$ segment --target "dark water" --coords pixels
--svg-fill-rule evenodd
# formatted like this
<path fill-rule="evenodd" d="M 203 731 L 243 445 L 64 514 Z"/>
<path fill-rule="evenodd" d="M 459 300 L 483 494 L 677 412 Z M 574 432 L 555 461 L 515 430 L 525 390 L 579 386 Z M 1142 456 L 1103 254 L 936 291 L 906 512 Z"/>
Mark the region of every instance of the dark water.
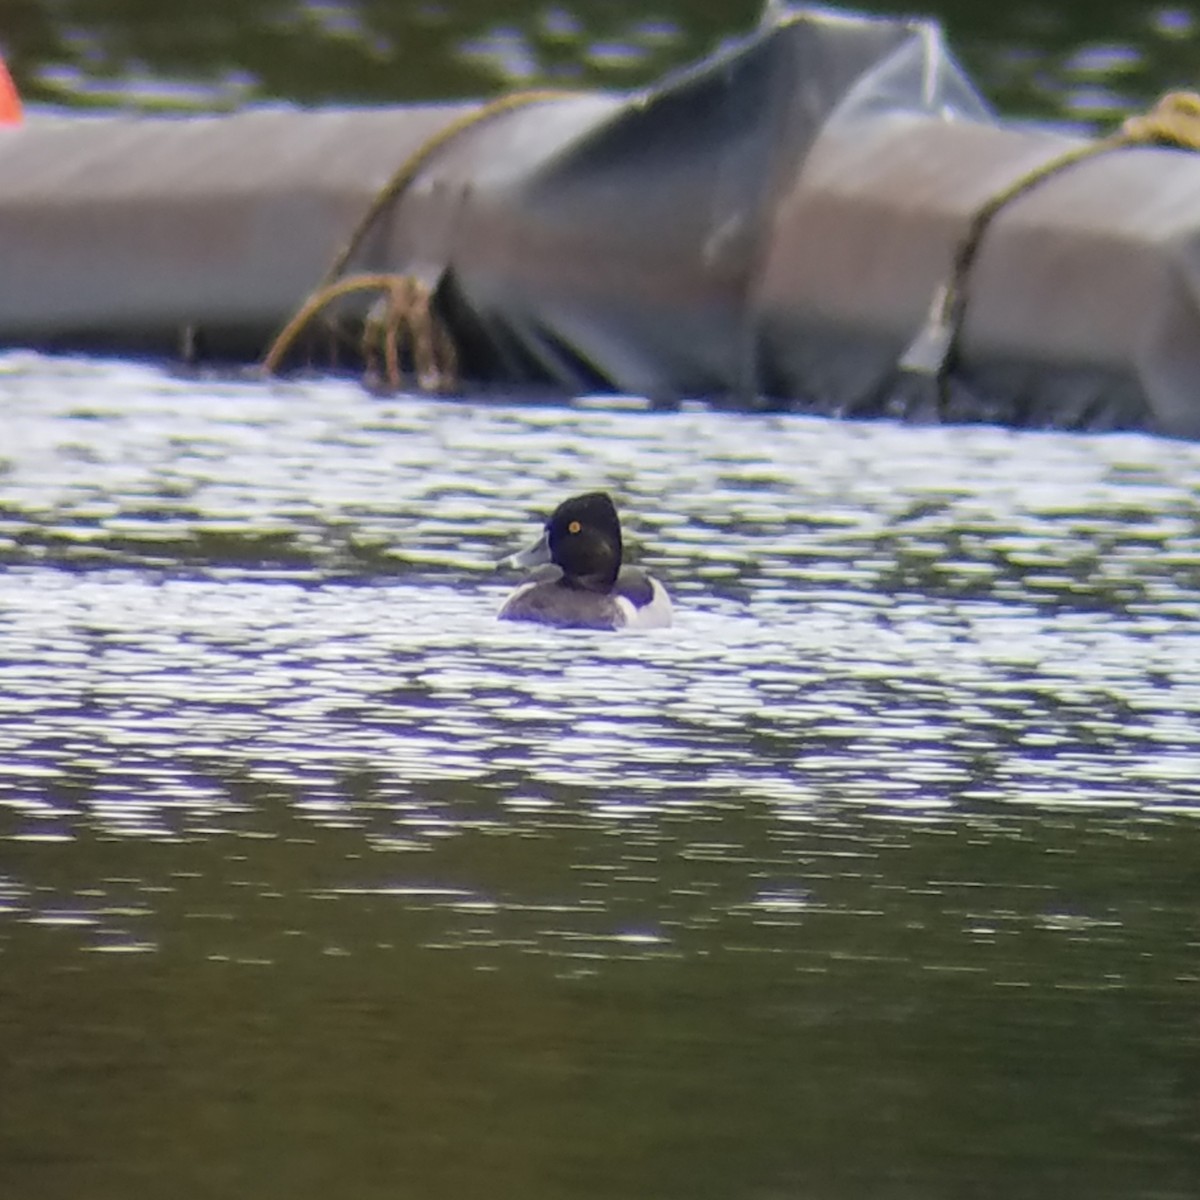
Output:
<path fill-rule="evenodd" d="M 642 85 L 749 29 L 761 14 L 761 0 L 546 0 L 428 0 L 419 4 L 386 0 L 209 0 L 188 5 L 157 0 L 7 0 L 0 14 L 0 48 L 6 51 L 23 93 L 34 103 L 57 105 L 227 107 L 280 99 L 306 103 L 407 101 L 431 97 L 484 95 L 511 86 L 625 87 Z M 1121 115 L 1146 106 L 1167 88 L 1197 87 L 1200 40 L 1200 4 L 1157 0 L 1021 0 L 1006 5 L 974 0 L 930 0 L 916 4 L 881 2 L 857 7 L 881 13 L 935 15 L 985 93 L 1006 113 L 1106 128 Z"/>
<path fill-rule="evenodd" d="M 149 369 L 8 355 L 0 373 L 0 1196 L 59 1197 L 606 1197 L 1195 1197 L 1200 1159 L 1200 447 L 1133 436 L 1089 437 L 821 422 L 802 418 L 371 399 L 347 384 L 241 384 L 169 377 Z M 667 579 L 679 605 L 675 629 L 644 635 L 567 634 L 498 624 L 492 616 L 509 583 L 491 568 L 562 495 L 599 485 L 616 491 L 642 560 Z"/>

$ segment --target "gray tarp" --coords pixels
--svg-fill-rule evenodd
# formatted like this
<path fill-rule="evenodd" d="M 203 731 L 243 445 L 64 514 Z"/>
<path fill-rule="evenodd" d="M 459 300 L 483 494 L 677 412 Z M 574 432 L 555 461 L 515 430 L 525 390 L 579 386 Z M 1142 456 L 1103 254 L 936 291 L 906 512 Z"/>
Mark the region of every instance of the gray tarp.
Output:
<path fill-rule="evenodd" d="M 536 103 L 483 121 L 442 146 L 365 241 L 350 269 L 413 273 L 434 284 L 470 374 L 480 381 L 624 390 L 667 400 L 687 394 L 791 405 L 817 411 L 928 417 L 927 390 L 898 382 L 895 365 L 917 333 L 974 211 L 995 191 L 1078 143 L 1051 132 L 1010 129 L 994 121 L 943 48 L 934 24 L 796 10 L 707 61 L 635 96 L 593 95 Z M 36 118 L 0 137 L 0 340 L 8 344 L 175 353 L 183 342 L 212 357 L 254 358 L 306 295 L 393 170 L 467 105 L 366 111 L 265 111 L 206 118 Z M 947 415 L 1038 425 L 1139 427 L 1200 437 L 1200 246 L 1200 156 L 1162 148 L 1114 151 L 1064 171 L 1010 205 L 990 227 L 974 270 Z"/>

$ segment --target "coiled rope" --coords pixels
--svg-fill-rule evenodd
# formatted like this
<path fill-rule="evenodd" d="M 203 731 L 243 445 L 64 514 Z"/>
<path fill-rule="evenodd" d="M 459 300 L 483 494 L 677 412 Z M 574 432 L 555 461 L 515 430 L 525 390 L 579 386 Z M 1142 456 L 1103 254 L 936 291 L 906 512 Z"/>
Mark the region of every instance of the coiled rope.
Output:
<path fill-rule="evenodd" d="M 458 385 L 458 356 L 449 330 L 436 311 L 430 284 L 412 275 L 400 273 L 366 273 L 343 276 L 343 272 L 380 216 L 403 196 L 436 153 L 468 131 L 499 116 L 530 105 L 578 97 L 580 93 L 546 88 L 506 94 L 461 115 L 421 143 L 401 164 L 376 195 L 312 292 L 272 342 L 260 364 L 263 374 L 275 375 L 309 322 L 328 305 L 349 294 L 374 291 L 381 296 L 364 321 L 360 348 L 368 378 L 397 391 L 403 384 L 404 345 L 408 341 L 418 389 L 429 391 L 450 391 Z M 380 358 L 383 363 L 383 375 L 375 374 Z"/>
<path fill-rule="evenodd" d="M 1149 112 L 1129 117 L 1119 129 L 1105 137 L 1070 150 L 1033 169 L 992 195 L 975 212 L 955 251 L 948 279 L 936 289 L 926 322 L 898 363 L 902 374 L 933 376 L 939 386 L 939 401 L 943 400 L 945 378 L 953 363 L 968 301 L 968 278 L 990 224 L 1009 204 L 1050 178 L 1081 162 L 1115 150 L 1137 146 L 1155 145 L 1193 150 L 1200 149 L 1200 94 L 1188 90 L 1166 93 Z"/>

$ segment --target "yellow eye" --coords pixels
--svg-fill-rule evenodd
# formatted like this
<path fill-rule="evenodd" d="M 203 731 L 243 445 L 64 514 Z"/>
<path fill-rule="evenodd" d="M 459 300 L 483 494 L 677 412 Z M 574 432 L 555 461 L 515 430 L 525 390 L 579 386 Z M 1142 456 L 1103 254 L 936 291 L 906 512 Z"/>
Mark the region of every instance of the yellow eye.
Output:
<path fill-rule="evenodd" d="M 579 521 L 575 520 L 570 522 L 568 526 L 568 532 L 572 534 L 578 534 L 581 530 L 581 525 Z"/>

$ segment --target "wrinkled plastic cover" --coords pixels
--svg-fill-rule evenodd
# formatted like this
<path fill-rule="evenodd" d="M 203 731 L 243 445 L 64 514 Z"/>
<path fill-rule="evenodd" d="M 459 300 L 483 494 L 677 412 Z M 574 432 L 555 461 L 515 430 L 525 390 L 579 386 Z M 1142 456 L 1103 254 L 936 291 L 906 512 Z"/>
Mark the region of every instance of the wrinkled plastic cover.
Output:
<path fill-rule="evenodd" d="M 454 239 L 452 295 L 477 324 L 478 343 L 493 348 L 503 376 L 524 369 L 532 379 L 547 376 L 566 389 L 605 386 L 660 398 L 733 393 L 748 398 L 758 391 L 755 314 L 750 303 L 755 278 L 769 253 L 779 205 L 794 185 L 816 140 L 884 113 L 914 112 L 936 119 L 987 119 L 987 109 L 944 49 L 937 25 L 927 21 L 860 18 L 818 8 L 773 14 L 756 33 L 625 103 L 564 146 L 538 147 L 523 161 L 510 157 L 511 175 L 481 188 L 476 180 L 460 212 Z M 426 195 L 437 195 L 437 169 L 426 182 Z"/>

